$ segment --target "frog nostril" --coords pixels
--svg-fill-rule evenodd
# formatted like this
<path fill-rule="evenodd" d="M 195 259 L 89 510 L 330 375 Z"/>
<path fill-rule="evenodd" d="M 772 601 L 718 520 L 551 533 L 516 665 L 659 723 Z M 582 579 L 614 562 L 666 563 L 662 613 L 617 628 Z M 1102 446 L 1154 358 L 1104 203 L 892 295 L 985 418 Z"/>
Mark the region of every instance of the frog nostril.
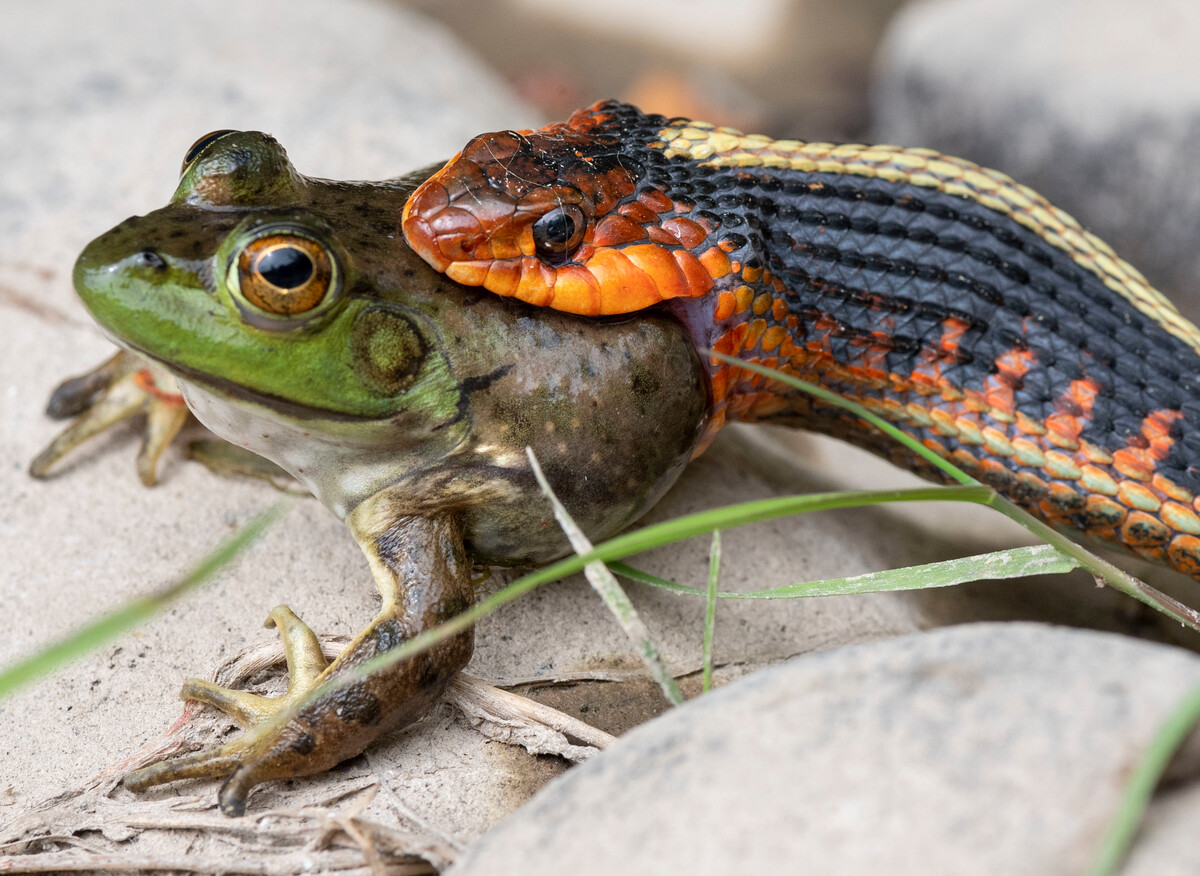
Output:
<path fill-rule="evenodd" d="M 158 271 L 166 270 L 167 265 L 163 258 L 155 252 L 151 250 L 143 250 L 135 255 L 136 265 Z"/>

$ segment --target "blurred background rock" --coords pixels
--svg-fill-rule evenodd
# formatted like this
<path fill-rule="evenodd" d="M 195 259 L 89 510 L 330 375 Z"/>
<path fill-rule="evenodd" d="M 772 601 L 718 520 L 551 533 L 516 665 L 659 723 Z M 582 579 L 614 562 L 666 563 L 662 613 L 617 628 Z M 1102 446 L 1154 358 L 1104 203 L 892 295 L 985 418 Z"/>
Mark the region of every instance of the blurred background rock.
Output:
<path fill-rule="evenodd" d="M 565 3 L 554 0 L 499 0 L 483 3 L 455 0 L 412 0 L 410 4 L 447 23 L 526 98 L 553 119 L 600 98 L 619 97 L 650 111 L 701 118 L 785 137 L 803 130 L 805 139 L 847 139 L 861 136 L 868 123 L 868 87 L 872 60 L 886 25 L 903 0 L 606 0 L 592 3 Z"/>

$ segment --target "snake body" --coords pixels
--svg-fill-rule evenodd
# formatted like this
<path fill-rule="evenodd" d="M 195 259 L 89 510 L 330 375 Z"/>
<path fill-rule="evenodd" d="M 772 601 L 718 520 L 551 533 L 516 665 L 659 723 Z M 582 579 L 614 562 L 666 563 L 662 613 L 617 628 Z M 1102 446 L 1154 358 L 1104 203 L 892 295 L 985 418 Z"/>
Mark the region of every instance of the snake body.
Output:
<path fill-rule="evenodd" d="M 412 195 L 404 211 L 402 229 L 416 252 L 455 280 L 538 305 L 588 316 L 627 314 L 651 307 L 668 309 L 686 325 L 696 345 L 812 380 L 869 408 L 1040 517 L 1200 576 L 1200 332 L 1110 248 L 1043 197 L 998 172 L 925 149 L 781 141 L 682 119 L 645 114 L 629 105 L 605 101 L 540 130 L 481 135 Z M 728 420 L 786 421 L 845 438 L 923 472 L 928 467 L 859 420 L 743 369 L 708 358 L 709 416 L 704 443 Z"/>

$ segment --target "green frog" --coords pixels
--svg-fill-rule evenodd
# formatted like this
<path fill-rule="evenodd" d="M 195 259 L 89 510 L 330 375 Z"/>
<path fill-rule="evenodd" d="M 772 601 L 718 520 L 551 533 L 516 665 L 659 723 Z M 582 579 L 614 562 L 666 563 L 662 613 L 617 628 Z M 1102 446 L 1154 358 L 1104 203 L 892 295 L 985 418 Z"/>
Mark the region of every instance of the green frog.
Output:
<path fill-rule="evenodd" d="M 472 565 L 521 566 L 546 562 L 570 551 L 532 474 L 525 447 L 532 448 L 556 493 L 591 538 L 604 538 L 635 520 L 664 493 L 692 457 L 704 425 L 708 404 L 703 366 L 685 329 L 666 314 L 593 320 L 521 304 L 456 284 L 426 265 L 407 245 L 398 224 L 408 196 L 435 168 L 380 183 L 333 182 L 300 175 L 275 139 L 258 132 L 219 131 L 200 139 L 185 156 L 179 185 L 167 207 L 125 221 L 87 246 L 75 265 L 74 282 L 85 307 L 124 352 L 92 374 L 64 384 L 51 401 L 52 413 L 81 416 L 31 467 L 40 476 L 76 443 L 125 417 L 145 411 L 150 427 L 138 465 L 144 481 L 153 482 L 156 457 L 182 426 L 188 408 L 215 434 L 282 467 L 343 521 L 365 554 L 383 601 L 381 611 L 334 662 L 328 664 L 313 633 L 284 605 L 269 613 L 284 642 L 290 678 L 287 695 L 270 699 L 191 678 L 181 694 L 229 713 L 247 729 L 230 743 L 142 768 L 125 778 L 132 790 L 190 777 L 226 777 L 218 798 L 224 814 L 242 814 L 251 788 L 263 781 L 314 774 L 362 751 L 380 734 L 412 722 L 430 708 L 472 653 L 469 629 L 412 659 L 292 708 L 323 682 L 456 615 L 470 605 Z"/>

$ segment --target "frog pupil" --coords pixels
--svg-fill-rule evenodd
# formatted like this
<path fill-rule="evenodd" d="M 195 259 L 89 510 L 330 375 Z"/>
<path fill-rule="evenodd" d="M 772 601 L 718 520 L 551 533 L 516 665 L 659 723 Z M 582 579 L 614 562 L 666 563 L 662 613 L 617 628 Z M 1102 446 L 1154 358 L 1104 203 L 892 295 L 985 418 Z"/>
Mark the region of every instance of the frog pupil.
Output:
<path fill-rule="evenodd" d="M 300 249 L 288 246 L 280 246 L 267 251 L 259 260 L 256 267 L 261 277 L 270 284 L 283 289 L 291 289 L 301 286 L 311 278 L 314 272 L 314 266 L 310 257 Z"/>

